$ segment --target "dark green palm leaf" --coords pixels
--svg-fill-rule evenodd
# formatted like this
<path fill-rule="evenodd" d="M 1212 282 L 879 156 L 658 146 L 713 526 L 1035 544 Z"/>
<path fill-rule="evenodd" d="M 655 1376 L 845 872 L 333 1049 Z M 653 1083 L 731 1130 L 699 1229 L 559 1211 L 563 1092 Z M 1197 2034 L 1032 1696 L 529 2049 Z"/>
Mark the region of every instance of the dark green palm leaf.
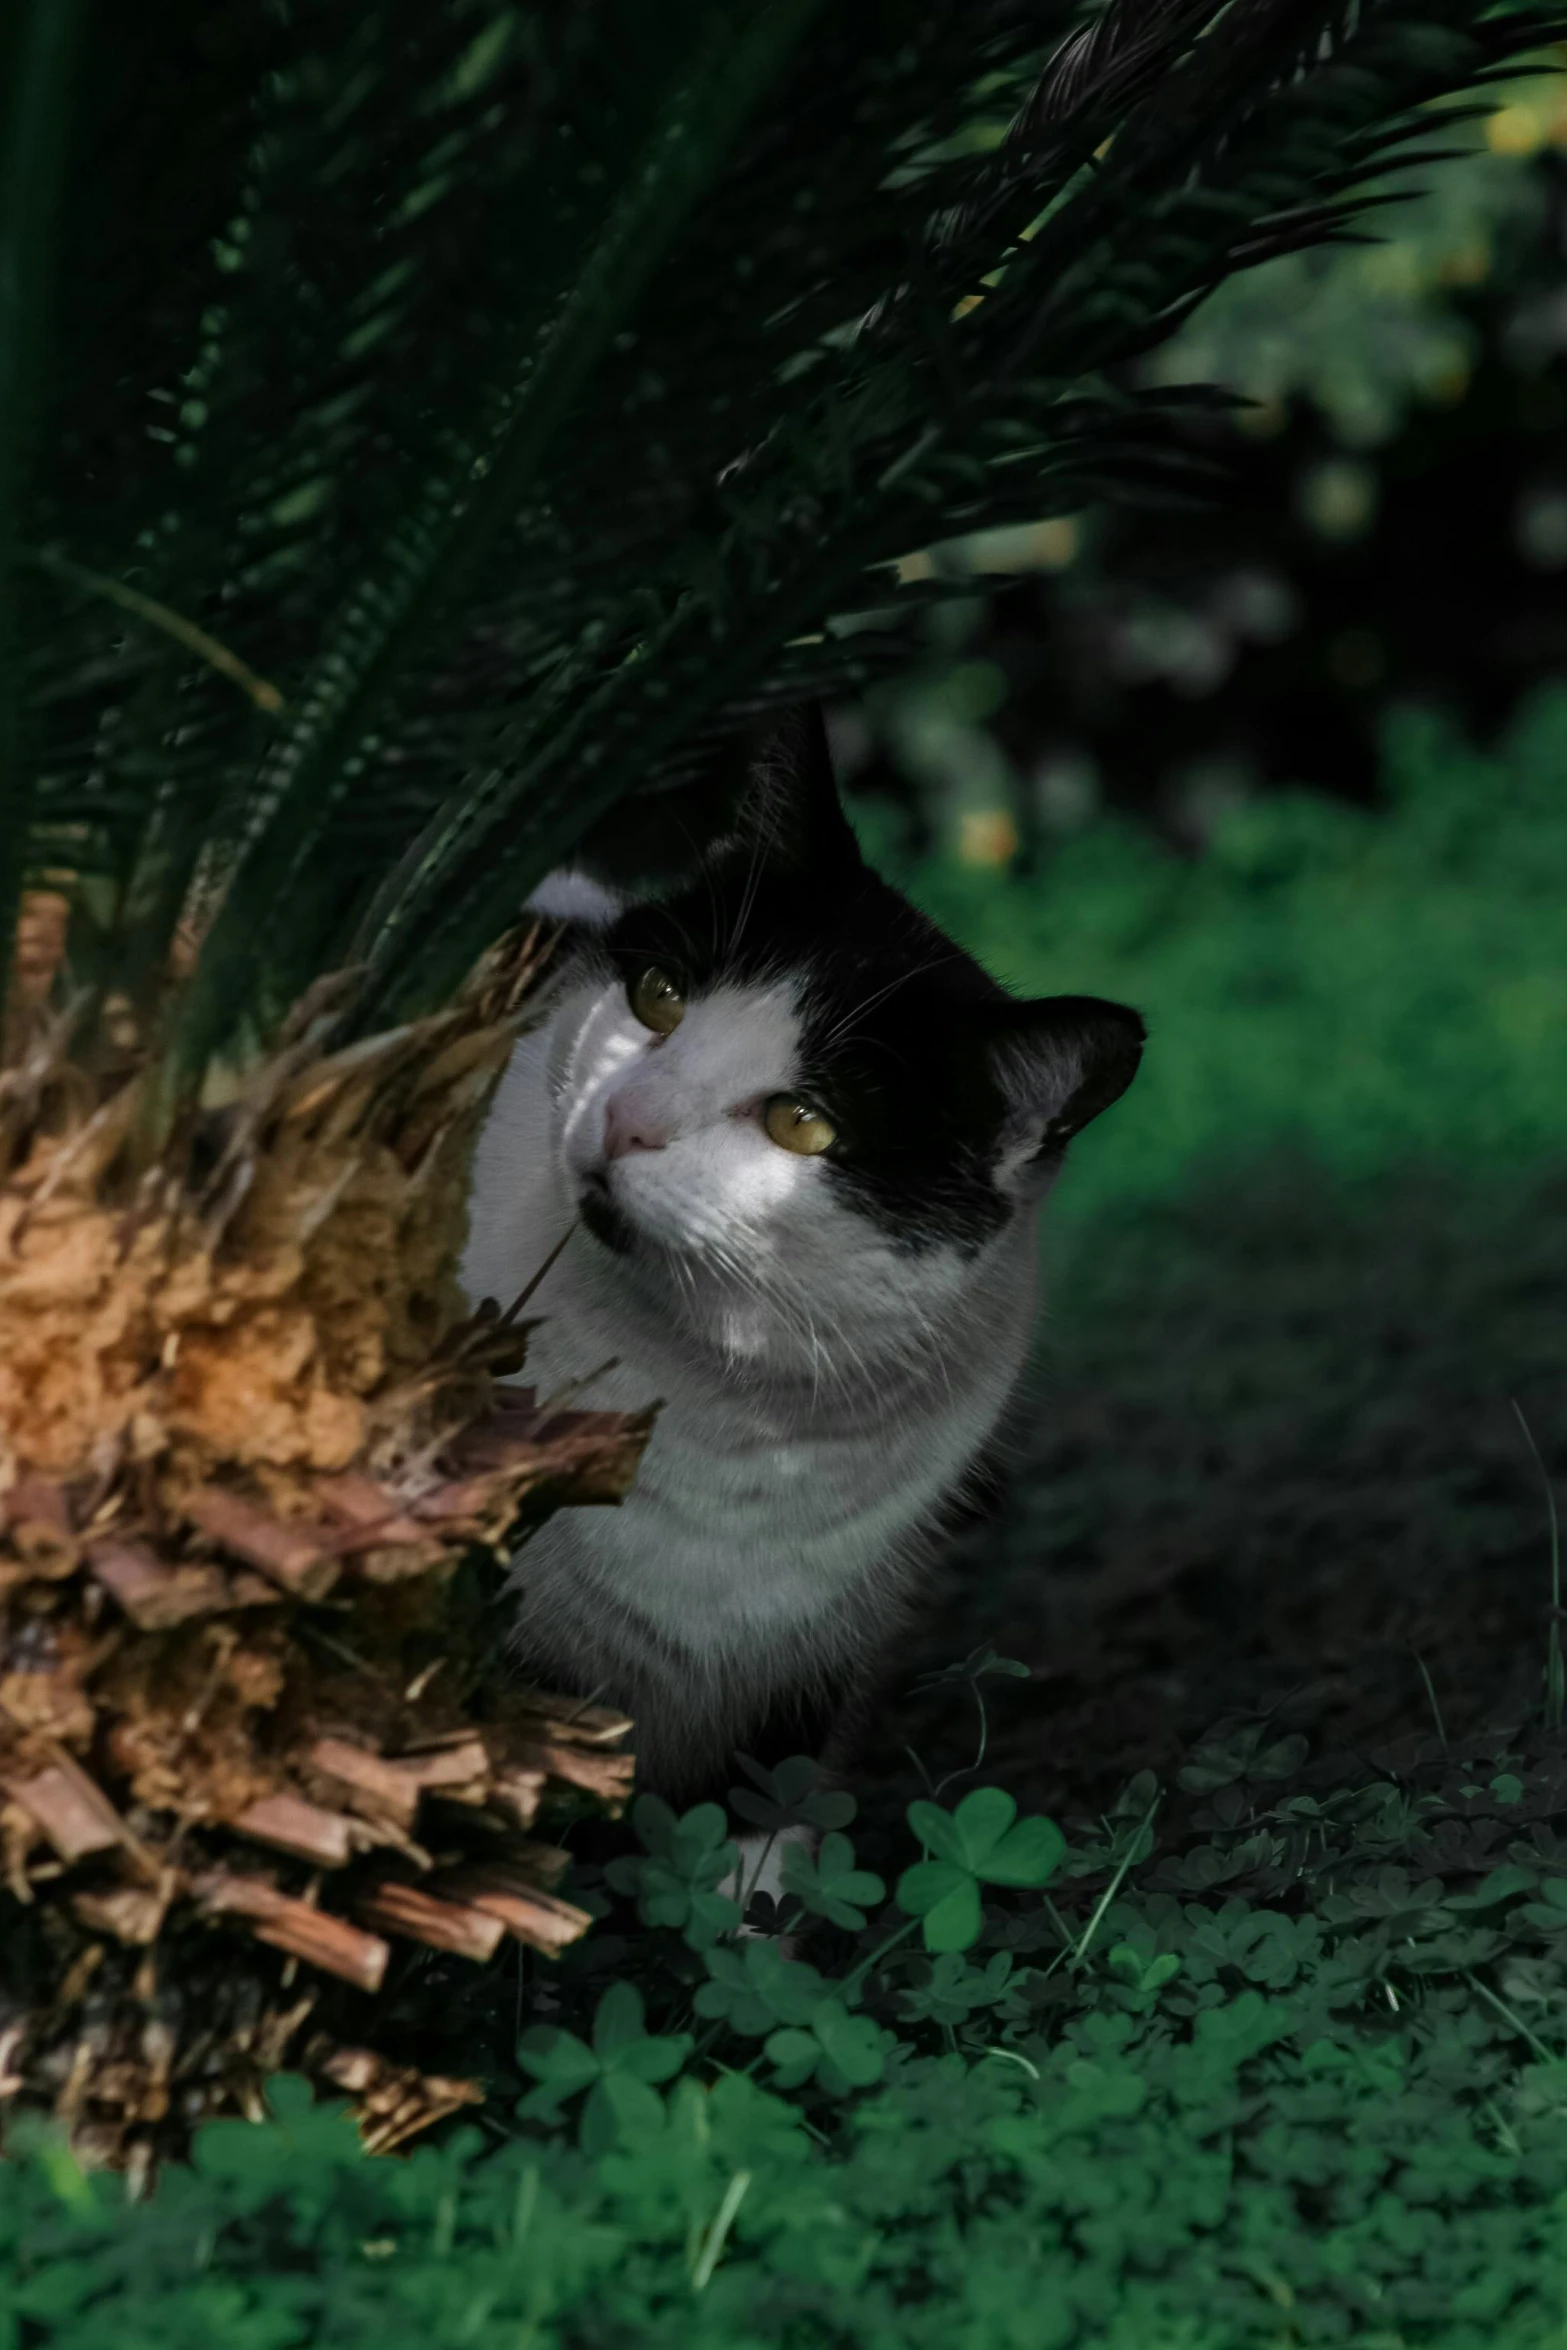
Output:
<path fill-rule="evenodd" d="M 531 883 L 624 795 L 692 773 L 736 722 L 789 695 L 852 688 L 900 657 L 929 590 L 898 587 L 895 559 L 944 536 L 1123 496 L 1191 495 L 1194 399 L 1140 387 L 1134 363 L 1228 275 L 1280 252 L 1353 233 L 1389 169 L 1430 164 L 1486 79 L 1564 30 L 1546 0 L 921 0 L 814 11 L 809 0 L 596 0 L 516 9 L 492 0 L 167 0 L 90 19 L 53 288 L 43 227 L 68 92 L 10 111 L 0 165 L 1 288 L 25 287 L 26 320 L 0 365 L 0 749 L 7 761 L 0 890 L 68 867 L 81 897 L 72 978 L 161 1027 L 170 1114 L 214 1058 L 252 1049 L 313 976 L 353 958 L 364 976 L 341 1018 L 362 1025 L 438 1000 L 511 918 Z M 196 901 L 217 903 L 192 983 L 159 1014 L 169 938 Z M 66 23 L 61 0 L 16 0 L 16 29 Z M 38 320 L 53 312 L 53 367 L 40 376 Z M 26 460 L 27 410 L 48 426 Z"/>

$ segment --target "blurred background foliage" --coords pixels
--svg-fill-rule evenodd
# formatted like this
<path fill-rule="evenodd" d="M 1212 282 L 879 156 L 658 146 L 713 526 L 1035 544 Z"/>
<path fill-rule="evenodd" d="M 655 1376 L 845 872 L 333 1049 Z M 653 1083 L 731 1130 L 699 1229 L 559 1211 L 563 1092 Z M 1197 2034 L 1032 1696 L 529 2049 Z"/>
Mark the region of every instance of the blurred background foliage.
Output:
<path fill-rule="evenodd" d="M 1006 981 L 1029 993 L 1090 991 L 1139 1004 L 1153 1035 L 1139 1082 L 1117 1112 L 1080 1145 L 1057 1203 L 1069 1213 L 1168 1191 L 1179 1176 L 1223 1178 L 1242 1154 L 1284 1146 L 1351 1180 L 1416 1157 L 1461 1158 L 1472 1171 L 1498 1171 L 1567 1144 L 1567 973 L 1561 948 L 1567 881 L 1567 687 L 1545 688 L 1526 701 L 1493 749 L 1477 749 L 1435 712 L 1390 709 L 1381 723 L 1383 807 L 1372 811 L 1306 788 L 1259 793 L 1217 816 L 1201 855 L 1185 855 L 1135 820 L 1110 809 L 1062 840 L 1027 875 L 940 852 L 909 857 L 887 801 L 866 804 L 865 830 L 875 858 Z"/>
<path fill-rule="evenodd" d="M 1348 1176 L 1431 1155 L 1497 1171 L 1567 1142 L 1567 977 L 1561 947 L 1567 857 L 1567 635 L 1567 81 L 1546 74 L 1513 83 L 1428 190 L 1388 207 L 1369 241 L 1275 261 L 1225 286 L 1155 363 L 1165 382 L 1212 376 L 1238 395 L 1233 413 L 1202 427 L 1213 501 L 1050 521 L 931 549 L 904 569 L 973 577 L 974 596 L 933 610 L 923 666 L 833 714 L 834 745 L 857 819 L 876 858 L 1010 983 L 1029 990 L 1092 989 L 1141 1004 L 1155 1043 L 1129 1101 L 1082 1145 L 1059 1202 L 1068 1228 L 1099 1203 L 1150 1195 L 1248 1149 L 1285 1144 Z"/>

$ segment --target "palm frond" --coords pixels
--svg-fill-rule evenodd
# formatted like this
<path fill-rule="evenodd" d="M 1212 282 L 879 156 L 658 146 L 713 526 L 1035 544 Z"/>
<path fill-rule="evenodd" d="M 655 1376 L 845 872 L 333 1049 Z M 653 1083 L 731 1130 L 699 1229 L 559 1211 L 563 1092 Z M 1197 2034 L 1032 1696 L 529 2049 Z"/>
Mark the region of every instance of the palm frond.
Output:
<path fill-rule="evenodd" d="M 247 856 L 212 931 L 179 1025 L 180 1058 L 198 1069 L 222 1031 L 226 1010 L 249 957 L 256 921 L 283 891 L 310 890 L 311 862 L 340 802 L 355 793 L 376 733 L 407 682 L 407 663 L 448 617 L 498 532 L 524 499 L 583 382 L 631 307 L 814 6 L 814 0 L 766 0 L 743 26 L 700 4 L 661 12 L 658 55 L 638 75 L 620 74 L 622 102 L 613 153 L 585 170 L 564 142 L 546 145 L 539 170 L 513 193 L 519 219 L 548 226 L 535 267 L 506 326 L 499 380 L 482 380 L 474 420 L 444 433 L 435 465 L 338 613 L 327 650 L 304 683 L 297 710 L 263 767 L 247 816 Z M 646 13 L 624 11 L 603 33 L 614 53 Z M 307 956 L 290 976 L 301 986 L 314 974 Z"/>
<path fill-rule="evenodd" d="M 11 496 L 11 593 L 30 554 L 25 633 L 9 671 L 35 747 L 5 830 L 14 873 L 76 875 L 72 977 L 160 1038 L 171 1115 L 215 1058 L 253 1050 L 313 976 L 353 958 L 362 978 L 338 1018 L 358 1028 L 438 1002 L 513 915 L 530 883 L 624 795 L 691 772 L 728 728 L 779 699 L 859 683 L 899 658 L 921 597 L 896 587 L 896 558 L 945 536 L 1124 496 L 1179 494 L 1191 481 L 1191 399 L 1140 385 L 1135 364 L 1227 276 L 1284 250 L 1349 234 L 1388 172 L 1428 163 L 1492 75 L 1567 29 L 1547 0 L 931 0 L 816 11 L 807 0 L 588 0 L 573 10 L 410 0 L 167 0 L 158 12 L 104 12 L 89 48 L 76 142 L 100 167 L 73 175 L 62 240 L 57 421 L 25 508 Z M 209 898 L 217 905 L 190 986 L 162 1004 L 170 939 Z M 11 127 L 4 170 L 40 171 Z M 7 422 L 0 485 L 19 481 Z"/>

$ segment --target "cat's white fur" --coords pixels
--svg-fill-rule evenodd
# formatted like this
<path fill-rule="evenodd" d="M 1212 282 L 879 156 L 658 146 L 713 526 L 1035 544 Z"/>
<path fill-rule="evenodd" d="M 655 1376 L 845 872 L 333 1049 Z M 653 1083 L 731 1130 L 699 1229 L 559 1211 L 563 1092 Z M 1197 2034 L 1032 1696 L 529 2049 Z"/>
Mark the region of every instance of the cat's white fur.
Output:
<path fill-rule="evenodd" d="M 829 1166 L 774 1145 L 761 1122 L 764 1102 L 798 1082 L 799 1006 L 789 979 L 699 996 L 667 1039 L 653 1036 L 630 1012 L 622 984 L 589 960 L 569 976 L 550 1018 L 517 1046 L 477 1152 L 464 1280 L 470 1296 L 512 1301 L 574 1222 L 583 1184 L 601 1180 L 644 1241 L 620 1255 L 579 1225 L 527 1310 L 544 1318 L 532 1336 L 526 1377 L 547 1398 L 596 1373 L 582 1400 L 611 1409 L 663 1405 L 633 1492 L 620 1507 L 562 1511 L 530 1540 L 516 1563 L 522 1646 L 576 1692 L 610 1692 L 637 1717 L 641 1771 L 650 1784 L 729 1744 L 773 1693 L 824 1680 L 874 1647 L 903 1611 L 939 1501 L 956 1487 L 995 1426 L 1023 1364 L 1034 1319 L 1035 1227 L 1031 1195 L 977 1257 L 948 1246 L 902 1248 L 837 1195 Z M 606 1117 L 651 1146 L 606 1157 Z M 1038 1182 L 1019 1169 L 1040 1138 L 1022 1135 L 999 1181 Z"/>

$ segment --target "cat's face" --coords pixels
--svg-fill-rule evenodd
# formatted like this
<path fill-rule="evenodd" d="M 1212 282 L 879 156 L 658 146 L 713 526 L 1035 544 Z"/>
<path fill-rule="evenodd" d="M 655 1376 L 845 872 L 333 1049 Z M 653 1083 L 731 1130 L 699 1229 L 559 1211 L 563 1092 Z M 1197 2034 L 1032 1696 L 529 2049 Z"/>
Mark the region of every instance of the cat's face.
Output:
<path fill-rule="evenodd" d="M 939 1306 L 960 1291 L 974 1257 L 1038 1201 L 1070 1134 L 1115 1098 L 1133 1076 L 1143 1031 L 1135 1013 L 1082 998 L 1020 1005 L 863 864 L 837 800 L 818 731 L 803 727 L 774 751 L 738 833 L 710 858 L 693 886 L 668 903 L 630 906 L 582 942 L 576 980 L 554 1023 L 551 1081 L 561 1171 L 594 1240 L 644 1278 L 661 1267 L 680 1297 L 729 1288 L 786 1320 L 863 1329 Z"/>

